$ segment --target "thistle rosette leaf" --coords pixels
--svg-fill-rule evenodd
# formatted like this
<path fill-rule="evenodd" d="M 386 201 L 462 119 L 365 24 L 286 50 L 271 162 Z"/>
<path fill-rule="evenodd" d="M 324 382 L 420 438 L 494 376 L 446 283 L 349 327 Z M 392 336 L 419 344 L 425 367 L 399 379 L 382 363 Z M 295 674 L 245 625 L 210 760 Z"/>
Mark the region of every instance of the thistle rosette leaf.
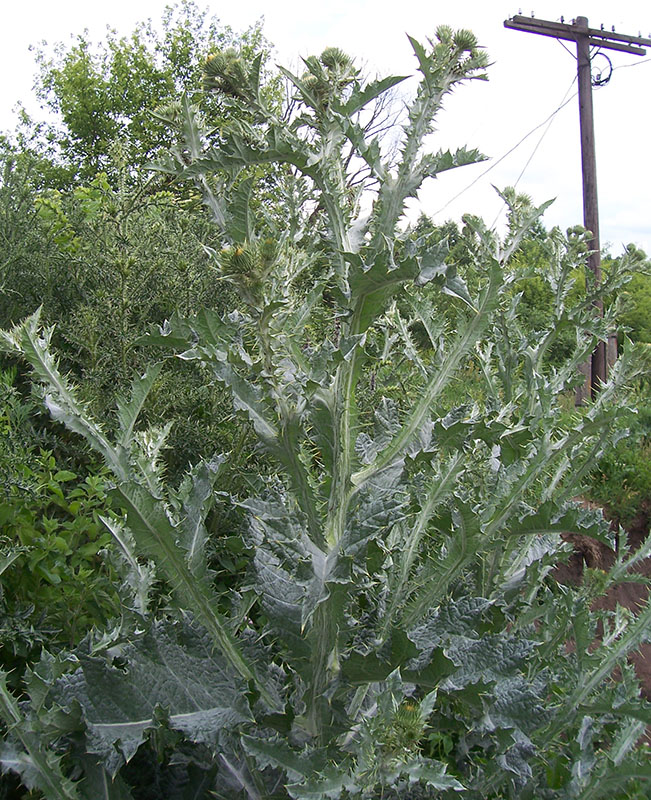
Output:
<path fill-rule="evenodd" d="M 148 730 L 164 724 L 183 733 L 189 741 L 217 747 L 220 734 L 251 718 L 246 698 L 246 684 L 227 664 L 215 658 L 210 636 L 194 631 L 189 625 L 158 622 L 149 631 L 122 649 L 120 657 L 128 667 L 128 671 L 115 667 L 104 657 L 80 656 L 80 668 L 75 672 L 59 679 L 54 688 L 55 700 L 65 707 L 77 702 L 81 709 L 88 751 L 100 757 L 110 775 L 114 776 L 125 761 L 129 761 L 143 742 Z"/>
<path fill-rule="evenodd" d="M 55 800 L 78 800 L 79 796 L 76 786 L 65 774 L 61 764 L 62 757 L 47 747 L 47 741 L 42 728 L 38 721 L 24 715 L 18 702 L 9 690 L 6 681 L 6 673 L 2 672 L 0 676 L 0 715 L 10 734 L 0 742 L 0 766 L 3 772 L 13 772 L 19 774 L 26 788 L 42 791 L 46 797 Z"/>

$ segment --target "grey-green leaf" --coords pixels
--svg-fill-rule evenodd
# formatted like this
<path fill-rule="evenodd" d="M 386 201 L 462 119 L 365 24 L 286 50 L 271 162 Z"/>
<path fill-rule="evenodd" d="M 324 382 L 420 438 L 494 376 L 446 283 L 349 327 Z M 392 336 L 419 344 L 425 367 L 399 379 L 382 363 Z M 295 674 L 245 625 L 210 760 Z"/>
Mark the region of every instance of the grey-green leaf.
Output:
<path fill-rule="evenodd" d="M 134 755 L 149 728 L 156 725 L 162 711 L 171 727 L 182 732 L 190 741 L 215 746 L 222 730 L 232 730 L 250 717 L 245 697 L 246 685 L 223 658 L 215 655 L 211 638 L 206 632 L 198 632 L 186 624 L 157 622 L 150 631 L 125 647 L 120 656 L 124 668 L 115 667 L 100 657 L 80 656 L 80 670 L 59 680 L 54 690 L 57 701 L 68 708 L 74 700 L 80 704 L 84 718 L 89 751 L 100 756 L 110 775 L 115 775 L 122 763 Z"/>

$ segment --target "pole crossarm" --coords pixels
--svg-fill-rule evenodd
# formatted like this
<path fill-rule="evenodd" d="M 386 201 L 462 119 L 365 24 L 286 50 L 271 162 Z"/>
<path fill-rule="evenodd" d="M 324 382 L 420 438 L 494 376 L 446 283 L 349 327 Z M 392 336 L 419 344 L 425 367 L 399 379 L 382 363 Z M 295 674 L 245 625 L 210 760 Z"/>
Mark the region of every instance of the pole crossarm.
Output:
<path fill-rule="evenodd" d="M 580 37 L 588 36 L 590 45 L 604 49 L 616 50 L 637 55 L 647 55 L 643 47 L 651 47 L 651 39 L 647 38 L 630 36 L 593 28 L 585 28 L 574 23 L 570 24 L 544 20 L 517 15 L 504 21 L 504 26 L 511 29 L 534 33 L 554 38 L 575 41 Z"/>
<path fill-rule="evenodd" d="M 601 284 L 601 256 L 599 226 L 596 159 L 592 94 L 591 47 L 620 51 L 638 55 L 646 55 L 645 47 L 651 47 L 651 38 L 631 36 L 589 27 L 587 17 L 579 16 L 567 25 L 561 16 L 561 22 L 551 21 L 517 15 L 503 22 L 506 28 L 528 32 L 559 39 L 575 41 L 577 50 L 577 70 L 583 191 L 584 228 L 590 233 L 587 265 L 593 274 L 596 287 Z M 594 399 L 607 377 L 607 362 L 605 341 L 598 341 L 590 361 L 580 368 L 587 380 L 577 391 L 576 405 L 582 404 L 589 391 Z M 603 300 L 595 300 L 595 314 L 603 316 Z"/>

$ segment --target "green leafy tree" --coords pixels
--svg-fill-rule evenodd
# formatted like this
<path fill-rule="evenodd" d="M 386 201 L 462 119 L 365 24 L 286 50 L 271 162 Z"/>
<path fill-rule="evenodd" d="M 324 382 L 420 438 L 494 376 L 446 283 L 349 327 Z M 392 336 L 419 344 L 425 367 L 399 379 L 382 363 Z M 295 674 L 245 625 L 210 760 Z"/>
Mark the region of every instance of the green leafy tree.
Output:
<path fill-rule="evenodd" d="M 127 158 L 132 171 L 144 165 L 171 142 L 169 131 L 152 112 L 176 100 L 182 91 L 199 92 L 202 84 L 202 67 L 208 53 L 232 46 L 246 61 L 270 50 L 258 24 L 239 35 L 188 0 L 166 8 L 159 33 L 150 22 L 139 23 L 130 35 L 121 37 L 111 29 L 101 44 L 93 44 L 85 34 L 78 35 L 71 46 L 60 42 L 52 51 L 44 46 L 36 50 L 39 69 L 35 85 L 42 107 L 55 116 L 55 123 L 40 123 L 24 118 L 22 141 L 25 146 L 51 155 L 53 162 L 47 181 L 60 188 L 94 179 L 99 172 L 107 172 L 113 178 L 112 146 L 119 141 L 128 149 Z M 206 105 L 217 122 L 221 117 L 220 104 L 208 101 Z"/>
<path fill-rule="evenodd" d="M 631 556 L 623 545 L 611 574 L 594 573 L 577 592 L 549 582 L 548 573 L 564 548 L 559 534 L 569 530 L 603 538 L 604 520 L 571 502 L 597 457 L 608 446 L 618 389 L 636 370 L 628 348 L 591 409 L 567 426 L 561 398 L 576 383 L 578 366 L 613 322 L 594 319 L 591 295 L 570 302 L 577 249 L 556 231 L 549 242 L 556 255 L 546 279 L 554 286 L 553 324 L 529 337 L 519 329 L 512 286 L 521 276 L 511 258 L 529 225 L 543 212 L 508 194 L 512 225 L 504 241 L 471 218 L 483 272 L 475 290 L 469 290 L 441 243 L 433 246 L 398 232 L 404 205 L 427 178 L 480 157 L 475 151 L 423 152 L 444 96 L 463 81 L 483 77 L 487 59 L 471 33 L 441 27 L 425 46 L 411 38 L 420 74 L 394 170 L 354 120 L 355 114 L 401 79 L 362 83 L 339 50 L 308 60 L 302 77 L 284 72 L 295 93 L 292 116 L 282 116 L 264 102 L 255 64 L 231 87 L 229 58 L 210 77 L 256 120 L 233 116 L 218 148 L 205 137 L 199 111 L 186 99 L 180 109 L 184 138 L 158 168 L 200 186 L 229 245 L 212 255 L 220 276 L 239 292 L 240 307 L 224 315 L 207 308 L 190 317 L 175 316 L 148 337 L 151 344 L 201 364 L 210 380 L 225 386 L 274 467 L 239 497 L 218 492 L 225 460 L 198 461 L 177 490 L 165 482 L 159 464 L 166 431 L 137 421 L 161 370 L 157 364 L 133 382 L 131 396 L 118 402 L 116 436 L 94 419 L 57 367 L 49 332 L 35 315 L 1 336 L 5 347 L 28 358 L 52 416 L 82 435 L 103 458 L 114 479 L 112 496 L 124 519 L 103 518 L 125 560 L 123 625 L 75 652 L 73 660 L 45 657 L 28 678 L 23 705 L 0 683 L 0 712 L 8 728 L 0 763 L 50 798 L 147 796 L 130 767 L 144 753 L 156 754 L 158 791 L 165 796 L 277 798 L 427 797 L 596 798 L 636 789 L 651 773 L 636 744 L 650 715 L 625 656 L 649 635 L 650 605 L 634 619 L 623 611 L 592 613 L 591 600 L 649 553 L 649 545 Z M 256 220 L 240 180 L 248 170 L 274 161 L 301 175 L 319 197 L 327 224 L 316 256 L 324 267 L 312 282 L 304 282 L 313 253 L 296 247 L 286 228 L 274 233 Z M 418 390 L 400 404 L 386 400 L 370 410 L 360 404 L 363 376 L 375 367 L 366 345 L 383 328 L 395 297 L 403 297 L 426 332 L 433 350 L 425 356 L 405 337 L 388 337 L 396 358 L 409 350 Z M 235 592 L 220 597 L 209 568 L 206 516 L 215 502 L 241 511 L 250 567 Z M 351 143 L 376 180 L 376 195 L 368 217 L 351 200 L 343 149 Z M 452 407 L 443 394 L 461 369 L 477 355 L 485 384 L 482 403 L 458 395 Z M 149 560 L 169 585 L 174 601 L 165 616 L 148 614 Z M 545 352 L 566 327 L 576 332 L 572 354 L 549 375 L 542 368 Z M 432 317 L 432 302 L 443 294 L 460 303 L 454 328 Z"/>
<path fill-rule="evenodd" d="M 203 305 L 226 308 L 233 293 L 216 279 L 201 242 L 212 239 L 207 216 L 187 207 L 177 195 L 168 191 L 149 191 L 147 180 L 121 181 L 115 189 L 104 174 L 70 192 L 38 192 L 30 182 L 29 157 L 5 151 L 5 183 L 0 186 L 6 235 L 0 246 L 0 253 L 4 261 L 4 286 L 0 302 L 6 324 L 14 323 L 41 306 L 43 319 L 49 323 L 58 322 L 57 344 L 65 370 L 84 381 L 84 395 L 99 416 L 108 414 L 119 391 L 127 390 L 134 373 L 144 370 L 148 356 L 136 342 L 150 323 L 161 323 L 173 313 L 189 313 Z M 176 452 L 179 468 L 184 470 L 192 452 L 210 453 L 216 447 L 215 428 L 204 424 L 199 435 L 196 414 L 207 405 L 196 369 L 169 363 L 150 401 L 152 414 L 164 409 L 175 417 L 174 441 L 182 445 Z M 211 413 L 217 418 L 219 405 L 211 405 Z M 81 468 L 83 456 L 73 469 Z"/>
<path fill-rule="evenodd" d="M 19 146 L 4 145 L 2 195 L 5 236 L 0 242 L 3 325 L 11 324 L 42 306 L 44 322 L 58 322 L 57 343 L 64 368 L 84 381 L 85 395 L 99 416 L 107 415 L 118 391 L 128 388 L 132 375 L 144 369 L 145 357 L 136 342 L 146 323 L 161 322 L 175 312 L 186 313 L 205 304 L 222 308 L 230 303 L 227 286 L 216 283 L 201 243 L 220 248 L 219 238 L 206 232 L 207 213 L 201 211 L 201 194 L 193 187 L 143 176 L 143 166 L 175 137 L 167 119 L 174 116 L 182 89 L 193 94 L 210 120 L 212 139 L 218 139 L 219 125 L 230 112 L 228 101 L 203 93 L 203 66 L 209 53 L 230 52 L 237 64 L 257 61 L 263 71 L 269 47 L 258 24 L 238 35 L 189 1 L 166 9 L 158 32 L 150 22 L 138 25 L 131 36 L 120 37 L 110 30 L 103 44 L 95 46 L 83 35 L 50 51 L 44 46 L 37 54 L 40 70 L 35 87 L 44 107 L 55 115 L 55 122 L 38 124 L 26 119 L 17 137 Z M 194 369 L 168 365 L 150 400 L 152 414 L 172 408 L 176 422 L 172 435 L 177 459 L 170 466 L 174 474 L 185 468 L 191 453 L 210 453 L 215 446 L 215 425 L 205 425 L 206 417 L 220 418 L 219 405 L 211 403 L 209 412 Z M 256 172 L 256 204 L 265 203 L 266 166 Z M 268 81 L 263 90 L 270 104 L 278 101 L 278 80 Z M 197 413 L 203 414 L 204 424 L 197 425 Z"/>

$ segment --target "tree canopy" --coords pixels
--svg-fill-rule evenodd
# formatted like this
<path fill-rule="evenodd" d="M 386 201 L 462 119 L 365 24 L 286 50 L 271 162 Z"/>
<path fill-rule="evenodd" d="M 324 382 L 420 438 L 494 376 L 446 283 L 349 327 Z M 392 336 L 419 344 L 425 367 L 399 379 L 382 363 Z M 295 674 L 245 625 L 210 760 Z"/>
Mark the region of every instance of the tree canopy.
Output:
<path fill-rule="evenodd" d="M 76 34 L 71 44 L 59 43 L 50 49 L 44 42 L 36 50 L 37 70 L 35 90 L 44 110 L 55 116 L 53 122 L 41 122 L 23 118 L 23 141 L 31 139 L 36 149 L 51 156 L 54 168 L 49 177 L 52 183 L 59 186 L 90 180 L 100 171 L 112 173 L 112 149 L 118 141 L 126 151 L 126 159 L 132 170 L 137 170 L 171 142 L 169 129 L 152 114 L 156 108 L 170 104 L 184 92 L 200 96 L 203 64 L 210 53 L 232 47 L 247 61 L 260 52 L 266 58 L 270 50 L 259 22 L 242 32 L 236 32 L 190 0 L 167 7 L 158 30 L 150 21 L 139 23 L 129 36 L 120 36 L 111 28 L 100 43 L 91 42 L 86 33 Z M 218 125 L 220 113 L 219 103 L 206 97 L 204 104 Z"/>

